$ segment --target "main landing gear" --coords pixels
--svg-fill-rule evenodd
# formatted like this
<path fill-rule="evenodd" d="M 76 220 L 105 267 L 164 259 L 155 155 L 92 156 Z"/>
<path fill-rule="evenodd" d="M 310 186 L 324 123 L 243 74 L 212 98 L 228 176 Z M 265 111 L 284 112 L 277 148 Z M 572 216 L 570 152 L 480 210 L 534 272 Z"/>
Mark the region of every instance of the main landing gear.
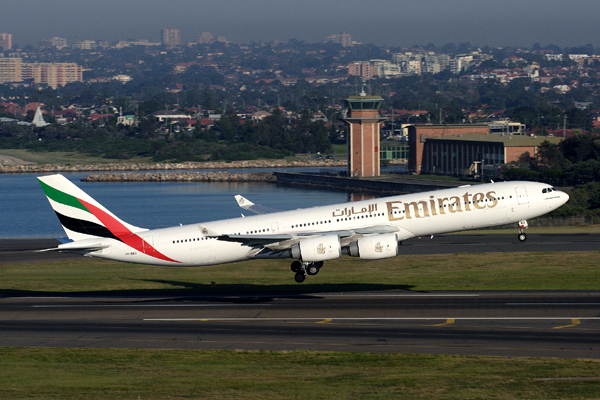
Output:
<path fill-rule="evenodd" d="M 323 265 L 323 262 L 303 262 L 296 260 L 291 265 L 291 269 L 295 274 L 294 278 L 297 283 L 301 283 L 305 280 L 307 275 L 311 275 L 313 276 L 319 273 L 320 269 Z"/>
<path fill-rule="evenodd" d="M 525 220 L 518 222 L 519 229 L 518 240 L 521 242 L 525 242 L 527 239 L 527 235 L 528 234 L 524 233 L 524 229 L 527 229 L 528 225 L 527 221 Z"/>

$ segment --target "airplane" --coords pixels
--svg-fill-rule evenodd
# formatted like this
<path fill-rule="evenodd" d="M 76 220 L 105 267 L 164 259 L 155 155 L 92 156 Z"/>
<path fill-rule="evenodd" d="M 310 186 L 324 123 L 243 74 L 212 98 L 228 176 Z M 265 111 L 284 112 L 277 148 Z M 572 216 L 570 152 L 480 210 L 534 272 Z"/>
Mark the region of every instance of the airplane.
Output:
<path fill-rule="evenodd" d="M 68 238 L 56 248 L 41 250 L 74 253 L 87 256 L 134 263 L 168 266 L 205 266 L 257 259 L 293 259 L 291 266 L 296 282 L 301 283 L 310 275 L 316 275 L 325 262 L 345 255 L 371 260 L 395 257 L 401 253 L 401 242 L 410 238 L 504 225 L 518 222 L 518 241 L 526 241 L 527 219 L 535 218 L 555 210 L 567 202 L 569 198 L 567 194 L 545 183 L 519 181 L 491 183 L 410 194 L 288 211 L 281 211 L 258 205 L 239 195 L 234 197 L 242 209 L 258 215 L 201 223 L 150 230 L 134 226 L 122 221 L 61 174 L 37 177 Z"/>

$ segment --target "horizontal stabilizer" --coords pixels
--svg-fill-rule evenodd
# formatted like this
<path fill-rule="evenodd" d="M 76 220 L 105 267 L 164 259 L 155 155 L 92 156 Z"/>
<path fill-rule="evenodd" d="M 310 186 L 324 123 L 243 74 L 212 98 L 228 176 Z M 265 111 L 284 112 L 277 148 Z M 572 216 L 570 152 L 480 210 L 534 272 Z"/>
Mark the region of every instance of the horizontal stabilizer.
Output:
<path fill-rule="evenodd" d="M 106 244 L 99 243 L 95 244 L 76 245 L 74 241 L 72 245 L 59 245 L 59 247 L 39 250 L 35 252 L 46 252 L 50 251 L 67 252 L 78 252 L 76 253 L 85 252 L 92 252 L 104 249 L 110 247 L 110 245 Z"/>

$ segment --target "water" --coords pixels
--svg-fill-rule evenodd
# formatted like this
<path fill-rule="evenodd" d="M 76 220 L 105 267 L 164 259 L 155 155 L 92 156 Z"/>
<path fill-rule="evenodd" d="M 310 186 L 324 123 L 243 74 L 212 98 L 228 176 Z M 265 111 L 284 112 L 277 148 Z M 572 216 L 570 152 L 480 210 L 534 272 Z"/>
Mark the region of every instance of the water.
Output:
<path fill-rule="evenodd" d="M 233 195 L 239 194 L 258 204 L 282 210 L 290 210 L 328 204 L 342 203 L 349 200 L 349 194 L 342 192 L 278 186 L 271 184 L 243 183 L 180 183 L 176 182 L 122 183 L 100 183 L 80 182 L 81 177 L 90 173 L 65 173 L 64 175 L 92 197 L 124 221 L 134 225 L 150 229 L 222 219 L 239 217 L 243 213 L 250 216 L 253 214 L 238 207 Z M 36 178 L 39 174 L 0 174 L 0 238 L 41 238 L 64 237 L 65 234 L 55 214 L 47 200 Z M 320 172 L 320 169 L 295 169 L 294 172 Z M 240 170 L 236 172 L 273 172 L 273 168 L 269 170 Z"/>

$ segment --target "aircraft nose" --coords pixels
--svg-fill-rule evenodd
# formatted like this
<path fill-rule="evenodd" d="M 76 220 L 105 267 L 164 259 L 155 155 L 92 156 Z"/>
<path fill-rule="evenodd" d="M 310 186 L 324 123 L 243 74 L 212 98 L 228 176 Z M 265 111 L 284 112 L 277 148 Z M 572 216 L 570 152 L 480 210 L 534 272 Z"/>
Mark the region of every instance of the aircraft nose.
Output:
<path fill-rule="evenodd" d="M 570 197 L 567 193 L 563 192 L 561 192 L 561 200 L 564 202 L 561 204 L 565 204 L 568 201 Z"/>

